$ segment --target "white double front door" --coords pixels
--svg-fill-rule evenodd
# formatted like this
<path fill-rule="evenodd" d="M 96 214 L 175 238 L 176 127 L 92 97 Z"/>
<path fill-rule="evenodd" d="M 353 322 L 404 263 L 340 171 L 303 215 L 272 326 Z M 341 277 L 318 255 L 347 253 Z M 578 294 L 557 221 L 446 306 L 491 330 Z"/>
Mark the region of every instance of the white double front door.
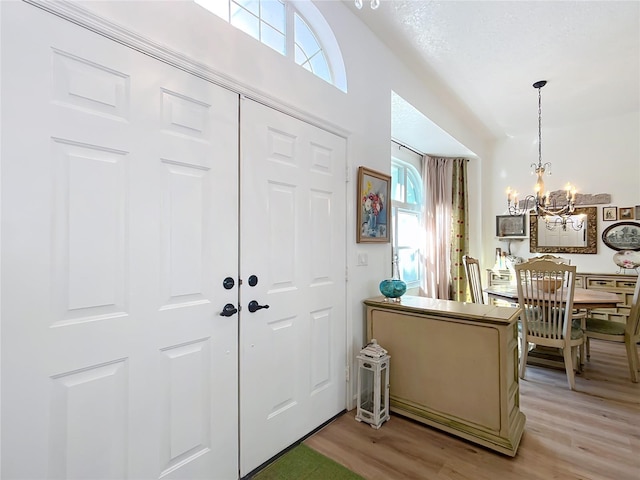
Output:
<path fill-rule="evenodd" d="M 2 154 L 1 158 L 2 380 L 2 478 L 203 478 L 232 479 L 244 475 L 345 407 L 344 179 L 345 140 L 277 112 L 21 2 L 2 2 Z M 270 307 L 249 311 L 250 300 Z"/>

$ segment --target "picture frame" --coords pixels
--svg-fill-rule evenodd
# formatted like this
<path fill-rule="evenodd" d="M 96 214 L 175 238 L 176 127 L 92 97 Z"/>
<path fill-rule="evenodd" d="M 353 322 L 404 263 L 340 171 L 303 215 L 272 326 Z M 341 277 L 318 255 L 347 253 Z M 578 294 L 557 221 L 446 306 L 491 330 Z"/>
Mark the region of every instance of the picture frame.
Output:
<path fill-rule="evenodd" d="M 498 215 L 496 218 L 496 235 L 498 238 L 509 237 L 526 237 L 526 215 Z"/>
<path fill-rule="evenodd" d="M 605 245 L 610 248 L 617 251 L 626 250 L 640 251 L 640 223 L 634 222 L 629 222 L 625 221 L 614 224 L 606 228 L 602 234 L 602 239 Z"/>
<path fill-rule="evenodd" d="M 389 243 L 391 223 L 390 212 L 390 204 L 391 176 L 360 165 L 358 169 L 357 198 L 357 243 Z"/>
<path fill-rule="evenodd" d="M 636 205 L 638 206 L 635 206 L 635 218 L 636 220 L 640 220 L 640 205 Z"/>
<path fill-rule="evenodd" d="M 634 208 L 632 207 L 620 207 L 618 211 L 618 216 L 620 221 L 633 220 L 634 218 Z"/>
<path fill-rule="evenodd" d="M 617 211 L 617 207 L 611 206 L 609 207 L 603 207 L 603 221 L 617 221 L 618 219 Z"/>

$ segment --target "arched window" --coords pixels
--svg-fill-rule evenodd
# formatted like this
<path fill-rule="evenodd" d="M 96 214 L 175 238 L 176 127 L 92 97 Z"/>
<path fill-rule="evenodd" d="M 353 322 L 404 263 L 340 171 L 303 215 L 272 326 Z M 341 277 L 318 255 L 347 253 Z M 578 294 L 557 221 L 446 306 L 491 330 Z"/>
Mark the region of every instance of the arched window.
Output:
<path fill-rule="evenodd" d="M 398 256 L 398 264 L 401 277 L 407 284 L 408 288 L 415 288 L 420 286 L 421 274 L 421 264 L 420 259 L 421 241 L 424 237 L 422 233 L 422 217 L 423 201 L 422 184 L 419 173 L 415 166 L 408 162 L 392 157 L 392 172 L 391 199 L 393 232 L 392 243 L 394 250 Z"/>
<path fill-rule="evenodd" d="M 193 0 L 198 4 L 279 53 L 291 59 L 297 64 L 346 93 L 346 75 L 342 58 L 337 42 L 329 25 L 311 1 L 299 2 L 291 2 L 287 0 Z"/>

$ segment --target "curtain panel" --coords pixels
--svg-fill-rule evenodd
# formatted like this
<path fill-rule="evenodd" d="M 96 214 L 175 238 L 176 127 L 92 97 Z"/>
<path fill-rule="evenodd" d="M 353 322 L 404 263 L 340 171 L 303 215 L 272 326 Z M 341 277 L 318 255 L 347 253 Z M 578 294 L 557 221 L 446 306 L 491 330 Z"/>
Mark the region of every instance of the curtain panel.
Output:
<path fill-rule="evenodd" d="M 425 195 L 425 208 L 423 222 L 425 229 L 425 236 L 423 256 L 423 264 L 424 272 L 422 288 L 426 297 L 467 301 L 467 287 L 462 258 L 468 248 L 467 211 L 467 160 L 460 158 L 437 158 L 424 155 L 423 184 Z"/>
<path fill-rule="evenodd" d="M 450 270 L 452 293 L 451 299 L 466 302 L 470 301 L 470 296 L 468 290 L 468 284 L 462 258 L 464 255 L 469 253 L 468 207 L 467 169 L 468 159 L 457 158 L 453 160 L 452 178 L 452 224 L 451 247 L 451 268 Z"/>

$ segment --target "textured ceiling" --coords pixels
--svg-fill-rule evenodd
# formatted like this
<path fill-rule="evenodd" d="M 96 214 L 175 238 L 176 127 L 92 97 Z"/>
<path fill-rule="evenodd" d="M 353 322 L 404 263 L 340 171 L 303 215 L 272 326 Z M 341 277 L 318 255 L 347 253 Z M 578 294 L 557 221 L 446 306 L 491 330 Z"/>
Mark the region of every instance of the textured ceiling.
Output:
<path fill-rule="evenodd" d="M 352 1 L 343 0 L 349 7 L 396 55 L 408 63 L 432 73 L 498 138 L 537 130 L 537 91 L 531 86 L 536 80 L 547 80 L 548 84 L 542 90 L 543 127 L 554 127 L 640 111 L 640 1 L 462 1 L 382 0 L 380 8 L 372 11 L 367 0 L 362 10 L 355 9 Z M 402 132 L 401 118 L 412 116 L 394 105 L 394 130 Z M 413 142 L 415 148 L 429 148 Z"/>

